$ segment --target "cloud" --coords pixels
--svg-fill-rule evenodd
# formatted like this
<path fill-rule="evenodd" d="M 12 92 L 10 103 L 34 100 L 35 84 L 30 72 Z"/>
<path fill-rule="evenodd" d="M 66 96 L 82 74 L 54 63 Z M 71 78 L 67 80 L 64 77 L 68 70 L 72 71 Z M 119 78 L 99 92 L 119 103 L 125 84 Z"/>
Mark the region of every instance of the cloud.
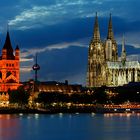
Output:
<path fill-rule="evenodd" d="M 76 42 L 67 42 L 49 45 L 49 46 L 41 48 L 39 47 L 34 48 L 30 49 L 25 49 L 21 50 L 21 60 L 22 58 L 21 65 L 21 77 L 22 81 L 27 80 L 25 77 L 29 79 L 32 77 L 32 67 L 34 63 L 33 59 L 35 54 L 38 53 L 39 53 L 38 62 L 41 68 L 39 72 L 39 76 L 40 80 L 51 80 L 64 81 L 64 79 L 68 79 L 72 84 L 72 80 L 74 80 L 75 79 L 75 83 L 80 83 L 80 78 L 81 77 L 77 75 L 84 75 L 83 68 L 85 69 L 86 64 L 85 66 L 86 59 L 84 58 L 87 58 L 85 54 L 87 53 L 87 52 L 83 50 L 87 50 L 87 48 L 86 44 L 83 43 L 83 40 L 80 40 Z M 84 83 L 83 78 L 82 79 L 81 83 Z M 73 76 L 73 78 L 69 78 L 71 77 L 72 74 Z M 79 78 L 79 79 L 77 79 L 75 78 Z"/>
<path fill-rule="evenodd" d="M 127 57 L 127 61 L 140 61 L 140 54 L 135 55 L 137 54 L 131 54 L 133 55 L 128 55 Z"/>
<path fill-rule="evenodd" d="M 135 30 L 131 32 L 130 31 L 127 33 L 126 34 L 126 43 L 132 46 L 137 49 L 138 48 L 140 48 L 140 43 L 139 39 L 140 33 L 140 28 L 138 27 L 136 32 Z"/>
<path fill-rule="evenodd" d="M 64 42 L 56 44 L 54 44 L 42 47 L 35 47 L 30 49 L 26 48 L 22 49 L 24 50 L 21 54 L 21 59 L 22 57 L 21 61 L 32 61 L 32 58 L 30 59 L 25 58 L 32 55 L 33 56 L 35 56 L 36 53 L 41 53 L 47 51 L 57 50 L 64 49 L 68 48 L 72 46 L 85 47 L 86 47 L 88 46 L 81 41 L 83 40 L 78 40 L 80 41 L 70 42 Z"/>
<path fill-rule="evenodd" d="M 129 44 L 135 47 L 133 48 L 140 49 L 140 44 Z"/>
<path fill-rule="evenodd" d="M 20 15 L 17 15 L 15 18 L 15 19 L 9 21 L 9 25 L 12 25 L 10 26 L 14 25 L 19 24 L 26 21 L 27 22 L 35 21 L 39 19 L 41 17 L 47 16 L 49 13 L 47 10 L 47 7 L 43 6 L 38 7 L 40 6 L 35 6 L 31 9 L 28 9 L 20 13 Z M 26 29 L 26 26 L 23 26 L 20 28 L 25 29 Z"/>
<path fill-rule="evenodd" d="M 23 73 L 31 72 L 32 68 L 33 67 L 28 66 L 24 67 L 26 66 L 20 68 L 20 72 Z"/>
<path fill-rule="evenodd" d="M 66 49 L 60 49 L 62 50 L 55 49 L 51 51 L 47 51 L 40 54 L 38 62 L 39 62 L 41 68 L 39 72 L 39 78 L 41 78 L 43 80 L 53 80 L 62 81 L 66 80 L 66 79 L 70 81 L 70 83 L 83 83 L 85 80 L 86 70 L 87 64 L 87 60 L 88 48 L 86 47 L 71 46 Z M 40 60 L 44 59 L 43 60 L 43 61 Z M 82 76 L 83 74 L 84 76 L 84 77 Z"/>
<path fill-rule="evenodd" d="M 69 1 L 70 0 L 65 0 L 61 1 L 55 1 L 55 4 L 47 5 L 35 5 L 35 1 L 30 8 L 25 8 L 13 18 L 9 20 L 8 24 L 11 26 L 12 26 L 19 30 L 25 30 L 33 28 L 38 28 L 47 25 L 51 25 L 55 24 L 69 20 L 77 18 L 93 17 L 94 16 L 96 11 L 100 11 L 99 12 L 101 16 L 105 16 L 106 13 L 108 13 L 108 11 L 107 9 L 103 11 L 100 5 L 101 5 L 104 3 L 98 0 L 87 0 L 89 1 L 81 0 L 76 0 L 78 1 L 73 0 Z M 100 7 L 96 8 L 95 7 L 97 6 L 96 5 Z M 93 8 L 94 5 L 94 10 Z"/>
<path fill-rule="evenodd" d="M 108 15 L 111 11 L 115 16 L 122 17 L 125 19 L 133 20 L 140 19 L 139 16 L 139 6 L 140 2 L 137 0 L 132 0 L 134 1 L 128 0 L 119 0 L 115 1 L 111 0 L 63 0 L 53 0 L 49 1 L 45 0 L 22 0 L 24 1 L 18 0 L 10 1 L 6 0 L 2 0 L 0 10 L 0 15 L 1 15 L 0 19 L 1 25 L 7 24 L 7 20 L 9 24 L 13 29 L 22 30 L 26 30 L 36 28 L 40 28 L 44 26 L 57 24 L 58 23 L 67 21 L 72 19 L 79 18 L 91 17 L 95 16 L 95 12 L 98 11 L 100 16 L 108 16 Z M 135 5 L 133 8 L 133 3 L 135 3 Z M 6 12 L 2 12 L 4 11 L 8 11 L 8 13 Z"/>
<path fill-rule="evenodd" d="M 25 58 L 23 57 L 23 54 L 22 57 L 20 58 L 20 62 L 28 62 L 28 61 L 33 61 L 33 58 Z M 22 54 L 22 53 L 21 53 Z"/>
<path fill-rule="evenodd" d="M 139 55 L 140 49 L 139 41 L 140 31 L 139 25 L 140 23 L 139 10 L 139 0 L 119 0 L 115 1 L 111 0 L 49 0 L 23 0 L 10 1 L 10 7 L 7 0 L 6 0 L 6 4 L 2 4 L 0 11 L 1 16 L 0 19 L 0 25 L 6 24 L 8 19 L 11 29 L 14 33 L 16 40 L 24 47 L 21 51 L 21 74 L 23 79 L 31 77 L 32 66 L 34 63 L 34 57 L 36 53 L 39 53 L 39 63 L 41 67 L 40 74 L 40 78 L 43 80 L 53 79 L 59 80 L 63 80 L 67 79 L 71 81 L 78 82 L 85 80 L 87 61 L 87 47 L 93 34 L 93 26 L 94 22 L 95 12 L 98 12 L 100 29 L 102 39 L 106 38 L 108 23 L 108 19 L 110 11 L 112 13 L 113 25 L 114 32 L 117 43 L 121 45 L 122 36 L 125 32 L 126 43 L 126 47 L 128 60 L 136 60 Z M 121 51 L 120 45 L 119 46 L 119 51 Z M 0 30 L 2 30 L 3 26 L 1 26 Z M 2 11 L 9 11 L 7 13 Z M 135 3 L 135 6 L 132 5 Z"/>

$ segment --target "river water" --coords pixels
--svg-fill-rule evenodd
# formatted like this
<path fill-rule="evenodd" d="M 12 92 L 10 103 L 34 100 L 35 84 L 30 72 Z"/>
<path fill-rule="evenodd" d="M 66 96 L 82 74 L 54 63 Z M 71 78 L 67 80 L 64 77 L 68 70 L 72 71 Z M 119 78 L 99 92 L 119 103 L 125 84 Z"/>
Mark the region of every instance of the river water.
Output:
<path fill-rule="evenodd" d="M 60 113 L 52 115 L 32 114 L 25 115 L 21 114 L 5 115 L 0 115 L 0 140 L 139 140 L 140 138 L 140 114 L 85 114 L 64 114 Z"/>

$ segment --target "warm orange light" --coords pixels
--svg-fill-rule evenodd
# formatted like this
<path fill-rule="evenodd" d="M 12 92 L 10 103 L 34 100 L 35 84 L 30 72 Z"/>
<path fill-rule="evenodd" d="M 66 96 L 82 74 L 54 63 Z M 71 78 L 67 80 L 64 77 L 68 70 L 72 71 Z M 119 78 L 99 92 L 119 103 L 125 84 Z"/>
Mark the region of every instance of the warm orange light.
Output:
<path fill-rule="evenodd" d="M 0 56 L 0 92 L 6 92 L 10 89 L 11 90 L 16 90 L 19 86 L 20 85 L 19 82 L 19 66 L 20 68 L 19 61 L 20 56 L 19 58 L 20 51 L 18 45 L 15 50 L 14 52 L 11 44 L 9 32 L 7 32 L 7 34 L 4 46 L 2 49 L 2 56 Z"/>

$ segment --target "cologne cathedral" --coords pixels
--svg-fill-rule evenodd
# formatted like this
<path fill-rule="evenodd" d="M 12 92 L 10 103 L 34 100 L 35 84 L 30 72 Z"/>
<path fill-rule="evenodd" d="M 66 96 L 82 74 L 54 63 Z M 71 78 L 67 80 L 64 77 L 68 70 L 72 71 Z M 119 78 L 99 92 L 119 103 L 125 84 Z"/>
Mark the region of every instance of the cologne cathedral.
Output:
<path fill-rule="evenodd" d="M 20 51 L 18 46 L 16 46 L 15 50 L 13 50 L 10 38 L 9 31 L 7 31 L 7 33 L 4 45 L 2 49 L 2 55 L 0 57 L 0 92 L 6 92 L 10 89 L 11 90 L 16 90 L 19 86 L 20 85 L 19 80 L 19 67 L 20 69 L 19 62 L 19 55 Z"/>
<path fill-rule="evenodd" d="M 100 33 L 99 28 L 97 13 L 96 14 L 94 26 L 94 29 L 93 38 L 92 38 L 89 46 L 88 59 L 88 63 L 87 82 L 87 86 L 90 87 L 99 87 L 104 85 L 107 86 L 121 86 L 129 83 L 130 82 L 139 82 L 140 80 L 140 63 L 137 61 L 127 61 L 126 57 L 125 44 L 124 40 L 123 38 L 122 45 L 122 50 L 120 58 L 118 55 L 118 48 L 117 43 L 114 37 L 113 29 L 112 24 L 112 18 L 110 13 L 110 15 L 108 27 L 108 31 L 107 36 L 105 41 L 102 41 L 100 37 Z"/>

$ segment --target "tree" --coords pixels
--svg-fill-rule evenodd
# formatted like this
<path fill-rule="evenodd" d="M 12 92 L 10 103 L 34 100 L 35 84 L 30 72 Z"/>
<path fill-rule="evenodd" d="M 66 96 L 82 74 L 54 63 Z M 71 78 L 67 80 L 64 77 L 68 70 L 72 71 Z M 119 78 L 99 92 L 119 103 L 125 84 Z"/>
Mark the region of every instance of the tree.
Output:
<path fill-rule="evenodd" d="M 28 93 L 21 87 L 20 86 L 17 90 L 13 90 L 8 92 L 9 94 L 9 102 L 12 103 L 18 103 L 20 105 L 27 104 L 28 103 L 29 95 L 30 97 L 29 93 Z"/>
<path fill-rule="evenodd" d="M 96 102 L 97 103 L 102 104 L 107 103 L 108 98 L 106 92 L 105 91 L 105 87 L 98 87 L 100 88 L 96 88 L 93 94 L 95 94 L 93 96 L 95 97 L 93 97 Z"/>

